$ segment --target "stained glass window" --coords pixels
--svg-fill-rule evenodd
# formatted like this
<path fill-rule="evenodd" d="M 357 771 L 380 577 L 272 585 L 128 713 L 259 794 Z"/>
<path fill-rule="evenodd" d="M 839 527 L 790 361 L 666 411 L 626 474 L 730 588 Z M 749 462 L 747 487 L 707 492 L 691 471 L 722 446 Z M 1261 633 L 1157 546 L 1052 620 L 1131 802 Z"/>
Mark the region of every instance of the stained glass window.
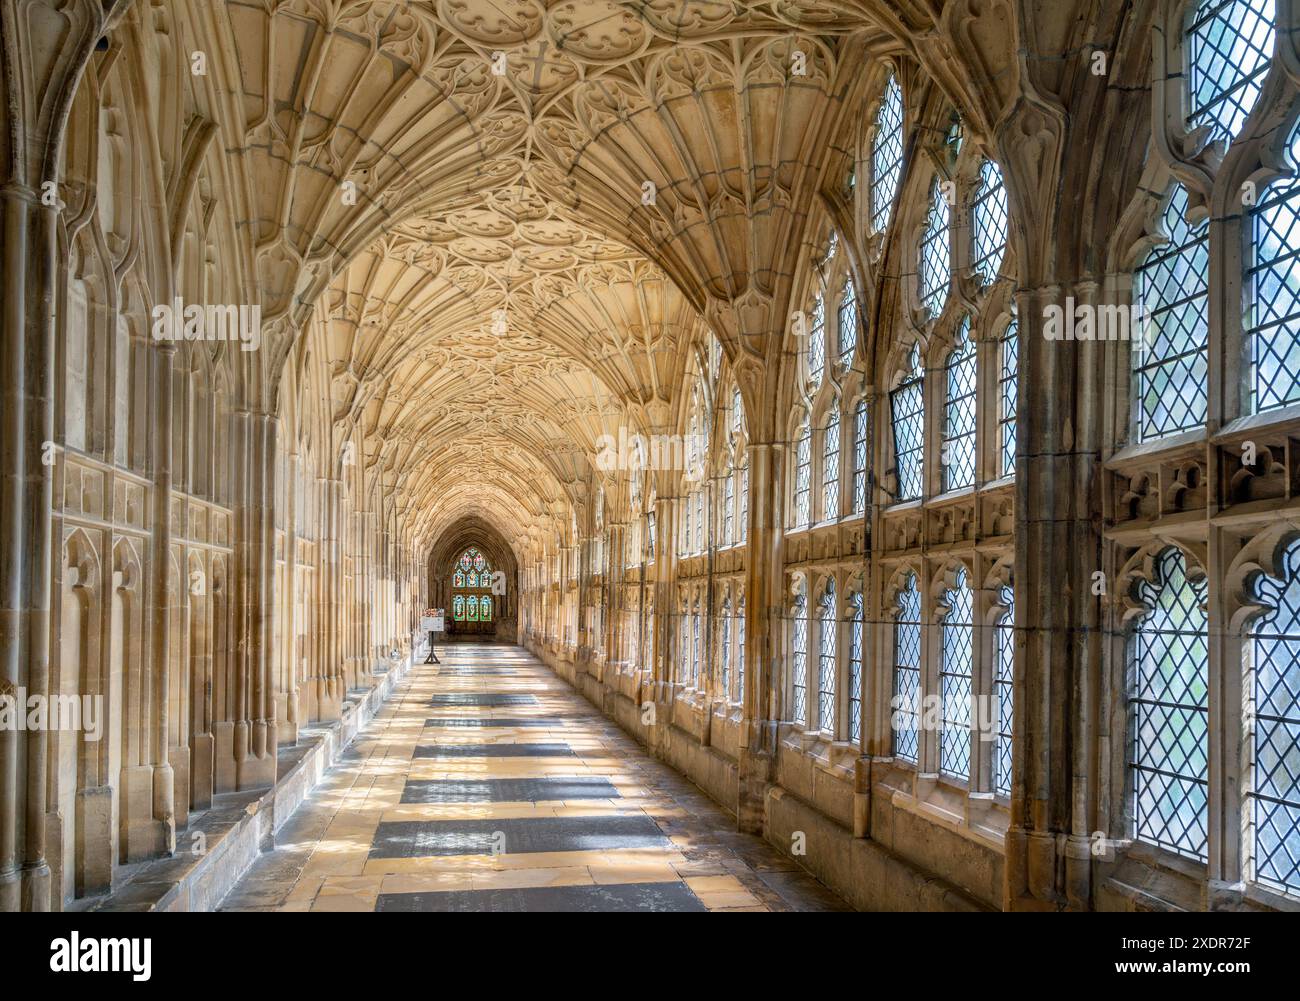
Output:
<path fill-rule="evenodd" d="M 806 698 L 808 639 L 808 611 L 804 596 L 800 595 L 794 604 L 792 619 L 792 720 L 799 725 L 806 725 Z"/>
<path fill-rule="evenodd" d="M 1253 254 L 1247 277 L 1251 307 L 1245 324 L 1251 359 L 1252 405 L 1254 412 L 1265 412 L 1300 400 L 1300 180 L 1293 176 L 1273 183 L 1252 213 Z M 1300 125 L 1290 137 L 1290 160 L 1293 168 L 1300 167 Z"/>
<path fill-rule="evenodd" d="M 942 313 L 947 301 L 951 276 L 951 265 L 949 247 L 950 208 L 943 185 L 937 179 L 932 186 L 929 211 L 919 250 L 920 301 L 932 318 Z"/>
<path fill-rule="evenodd" d="M 479 601 L 478 596 L 471 595 L 466 599 L 467 621 L 478 621 Z"/>
<path fill-rule="evenodd" d="M 480 596 L 480 617 L 482 621 L 488 621 L 492 620 L 493 602 L 491 596 L 487 595 Z"/>
<path fill-rule="evenodd" d="M 818 670 L 818 725 L 821 730 L 834 734 L 836 726 L 836 672 L 837 624 L 835 612 L 835 583 L 830 579 L 819 604 L 818 619 L 819 647 Z"/>
<path fill-rule="evenodd" d="M 459 561 L 459 565 L 462 570 L 468 570 L 471 566 L 471 555 L 470 551 L 467 551 L 462 554 Z"/>
<path fill-rule="evenodd" d="M 1008 236 L 1009 213 L 1007 196 L 1000 167 L 993 160 L 985 160 L 981 166 L 980 181 L 972 211 L 972 229 L 974 270 L 985 286 L 996 280 L 1003 263 Z"/>
<path fill-rule="evenodd" d="M 999 391 L 999 466 L 1000 475 L 1007 476 L 1015 473 L 1016 450 L 1016 428 L 1018 397 L 1018 322 L 1014 320 L 1007 327 L 1000 344 Z"/>
<path fill-rule="evenodd" d="M 852 361 L 857 342 L 858 326 L 856 292 L 851 279 L 846 279 L 840 300 L 837 318 L 838 347 L 840 364 L 847 367 Z"/>
<path fill-rule="evenodd" d="M 466 585 L 466 577 L 463 571 L 457 570 L 453 575 L 453 587 L 458 588 L 464 588 Z"/>
<path fill-rule="evenodd" d="M 833 403 L 824 433 L 823 446 L 822 495 L 822 519 L 827 520 L 838 518 L 840 513 L 839 500 L 840 446 L 840 419 L 836 403 Z"/>
<path fill-rule="evenodd" d="M 894 627 L 895 660 L 893 694 L 893 752 L 895 756 L 913 763 L 917 762 L 918 746 L 918 714 L 920 706 L 921 597 L 916 575 L 909 573 L 898 596 L 898 611 Z"/>
<path fill-rule="evenodd" d="M 811 516 L 810 493 L 811 469 L 811 428 L 805 424 L 800 430 L 796 445 L 795 488 L 794 495 L 794 527 L 799 528 L 809 525 Z"/>
<path fill-rule="evenodd" d="M 1012 737 L 1014 714 L 1013 682 L 1014 664 L 1014 597 L 1012 588 L 1004 586 L 998 589 L 998 601 L 1006 610 L 997 620 L 995 627 L 995 654 L 993 692 L 997 708 L 997 734 L 993 757 L 993 791 L 998 796 L 1009 797 L 1011 789 Z"/>
<path fill-rule="evenodd" d="M 861 593 L 854 593 L 849 600 L 849 674 L 848 679 L 849 693 L 849 739 L 854 742 L 859 742 L 861 735 L 862 691 L 864 636 L 864 623 L 863 600 Z"/>
<path fill-rule="evenodd" d="M 811 324 L 808 333 L 807 360 L 809 379 L 814 387 L 819 386 L 823 377 L 825 365 L 825 303 L 823 294 L 818 293 L 814 300 Z"/>
<path fill-rule="evenodd" d="M 963 569 L 958 571 L 953 587 L 945 591 L 945 604 L 949 607 L 941 628 L 940 695 L 942 706 L 942 726 L 940 734 L 940 770 L 948 775 L 963 779 L 968 778 L 970 769 L 970 731 L 973 666 L 973 593 L 969 585 L 967 571 Z"/>
<path fill-rule="evenodd" d="M 465 586 L 469 588 L 475 588 L 479 587 L 479 576 L 475 571 L 471 570 L 465 577 Z"/>
<path fill-rule="evenodd" d="M 1251 671 L 1249 696 L 1253 704 L 1253 732 L 1250 736 L 1251 757 L 1247 807 L 1247 817 L 1252 837 L 1253 874 L 1256 881 L 1287 893 L 1300 894 L 1300 541 L 1291 542 L 1282 555 L 1282 580 L 1258 574 L 1253 582 L 1256 595 L 1270 610 L 1254 621 L 1248 633 Z"/>
<path fill-rule="evenodd" d="M 1208 376 L 1206 354 L 1208 334 L 1208 220 L 1191 227 L 1186 220 L 1188 200 L 1185 188 L 1175 185 L 1161 220 L 1167 243 L 1154 249 L 1135 273 L 1135 297 L 1146 316 L 1147 330 L 1133 332 L 1132 350 L 1138 406 L 1139 440 L 1145 441 L 1203 425 L 1206 419 Z"/>
<path fill-rule="evenodd" d="M 920 498 L 923 488 L 924 411 L 923 388 L 923 372 L 920 361 L 919 346 L 914 345 L 909 358 L 909 370 L 901 384 L 891 393 L 895 463 L 898 486 L 898 501 Z"/>
<path fill-rule="evenodd" d="M 475 570 L 482 571 L 486 564 L 485 559 L 481 553 L 474 552 L 473 557 L 473 565 Z"/>
<path fill-rule="evenodd" d="M 1261 93 L 1274 48 L 1275 0 L 1201 0 L 1187 33 L 1191 115 L 1190 125 L 1210 127 L 1214 139 L 1230 142 L 1239 134 Z"/>
<path fill-rule="evenodd" d="M 1207 746 L 1208 707 L 1207 698 L 1207 619 L 1204 607 L 1206 582 L 1189 580 L 1182 551 L 1171 545 L 1157 556 L 1153 581 L 1139 583 L 1136 596 L 1148 610 L 1134 630 L 1129 645 L 1131 683 L 1129 704 L 1132 721 L 1129 764 L 1132 778 L 1133 812 L 1136 838 L 1200 860 L 1206 860 Z"/>
<path fill-rule="evenodd" d="M 956 343 L 948 358 L 946 369 L 945 426 L 943 452 L 943 487 L 945 491 L 972 486 L 975 478 L 976 429 L 976 351 L 970 339 L 970 320 L 968 316 L 962 322 Z"/>
<path fill-rule="evenodd" d="M 866 500 L 867 443 L 867 409 L 865 401 L 859 401 L 854 413 L 853 481 L 853 513 L 858 514 L 865 512 Z"/>
<path fill-rule="evenodd" d="M 891 77 L 886 86 L 876 123 L 876 129 L 872 143 L 871 166 L 871 203 L 873 231 L 879 233 L 887 229 L 900 182 L 904 150 L 903 133 L 903 94 L 895 78 Z"/>
<path fill-rule="evenodd" d="M 455 595 L 452 602 L 453 610 L 453 619 L 456 621 L 464 621 L 465 617 L 465 597 L 462 595 Z"/>

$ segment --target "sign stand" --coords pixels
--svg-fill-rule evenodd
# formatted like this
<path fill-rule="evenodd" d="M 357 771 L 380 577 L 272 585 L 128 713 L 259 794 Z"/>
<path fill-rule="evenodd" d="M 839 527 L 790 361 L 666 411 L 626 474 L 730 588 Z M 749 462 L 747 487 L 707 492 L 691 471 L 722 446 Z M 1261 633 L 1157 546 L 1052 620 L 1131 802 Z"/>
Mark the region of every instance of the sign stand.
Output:
<path fill-rule="evenodd" d="M 429 650 L 427 659 L 422 663 L 427 664 L 442 664 L 437 657 L 434 647 L 434 639 L 435 633 L 444 631 L 444 609 L 427 609 L 421 618 L 421 628 L 428 633 L 429 641 Z"/>

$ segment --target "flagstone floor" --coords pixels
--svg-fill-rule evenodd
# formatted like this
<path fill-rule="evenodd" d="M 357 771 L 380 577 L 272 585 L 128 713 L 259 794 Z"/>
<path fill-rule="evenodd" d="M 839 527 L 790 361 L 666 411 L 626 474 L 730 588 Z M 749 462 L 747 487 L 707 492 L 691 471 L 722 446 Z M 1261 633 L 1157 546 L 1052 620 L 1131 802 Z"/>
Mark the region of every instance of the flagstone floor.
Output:
<path fill-rule="evenodd" d="M 733 819 L 684 778 L 646 752 L 524 649 L 505 645 L 448 645 L 440 648 L 441 665 L 415 666 L 379 714 L 276 837 L 276 847 L 262 855 L 220 905 L 222 910 L 347 911 L 730 911 L 848 910 L 847 904 L 757 837 L 736 833 Z"/>

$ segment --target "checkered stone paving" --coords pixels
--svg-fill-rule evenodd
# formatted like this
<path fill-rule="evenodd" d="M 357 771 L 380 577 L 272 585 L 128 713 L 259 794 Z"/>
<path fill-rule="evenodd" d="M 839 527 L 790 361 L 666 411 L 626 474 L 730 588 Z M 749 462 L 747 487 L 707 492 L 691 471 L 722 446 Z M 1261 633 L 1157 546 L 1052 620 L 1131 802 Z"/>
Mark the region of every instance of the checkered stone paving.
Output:
<path fill-rule="evenodd" d="M 276 847 L 263 853 L 222 903 L 222 910 L 349 911 L 738 911 L 849 910 L 845 903 L 761 839 L 736 832 L 735 821 L 686 779 L 657 760 L 529 654 L 512 645 L 451 645 L 439 650 L 443 665 L 417 665 L 311 796 L 276 835 Z"/>

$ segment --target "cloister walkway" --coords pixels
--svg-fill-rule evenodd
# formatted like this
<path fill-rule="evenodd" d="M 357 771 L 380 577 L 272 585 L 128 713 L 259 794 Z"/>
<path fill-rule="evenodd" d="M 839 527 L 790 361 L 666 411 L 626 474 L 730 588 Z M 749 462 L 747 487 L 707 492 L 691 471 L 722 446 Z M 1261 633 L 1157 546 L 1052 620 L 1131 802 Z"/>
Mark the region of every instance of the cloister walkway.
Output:
<path fill-rule="evenodd" d="M 756 837 L 736 833 L 733 819 L 671 768 L 654 758 L 522 648 L 505 645 L 453 645 L 440 648 L 441 665 L 416 666 L 364 732 L 277 836 L 277 847 L 261 855 L 223 902 L 222 910 L 394 911 L 565 911 L 843 910 L 848 906 L 800 868 Z"/>

